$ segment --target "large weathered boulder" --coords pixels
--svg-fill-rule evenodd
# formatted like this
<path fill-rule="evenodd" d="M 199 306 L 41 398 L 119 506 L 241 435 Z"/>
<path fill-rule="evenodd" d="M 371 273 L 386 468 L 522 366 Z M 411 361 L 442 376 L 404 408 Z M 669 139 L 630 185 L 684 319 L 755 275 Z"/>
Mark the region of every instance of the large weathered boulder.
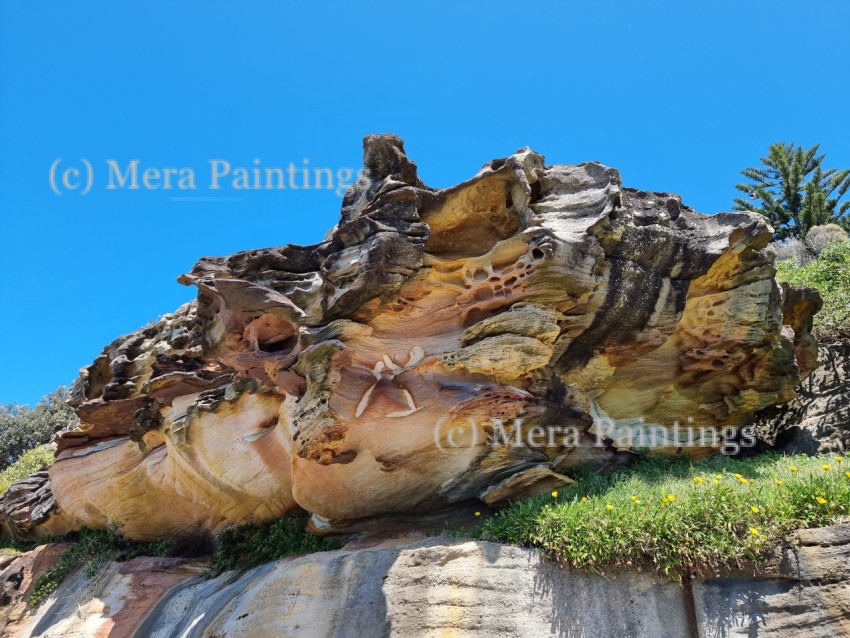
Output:
<path fill-rule="evenodd" d="M 699 457 L 719 450 L 723 428 L 748 424 L 757 410 L 795 398 L 794 388 L 816 364 L 815 345 L 808 332 L 818 302 L 809 290 L 783 289 L 775 282 L 770 228 L 760 216 L 744 213 L 698 214 L 674 195 L 623 188 L 617 171 L 595 163 L 549 166 L 529 148 L 488 163 L 469 181 L 441 191 L 424 186 L 397 136 L 379 135 L 365 138 L 364 172 L 343 200 L 340 221 L 321 244 L 306 247 L 290 245 L 201 260 L 180 282 L 198 287 L 198 299 L 149 327 L 115 341 L 83 372 L 73 391 L 81 426 L 59 437 L 57 459 L 48 472 L 58 511 L 70 526 L 102 527 L 120 522 L 126 535 L 142 540 L 275 518 L 303 509 L 313 513 L 312 529 L 330 531 L 379 514 L 432 511 L 474 497 L 496 505 L 525 494 L 569 483 L 569 470 L 581 464 L 605 464 L 641 447 Z M 16 533 L 39 535 L 37 524 Z"/>

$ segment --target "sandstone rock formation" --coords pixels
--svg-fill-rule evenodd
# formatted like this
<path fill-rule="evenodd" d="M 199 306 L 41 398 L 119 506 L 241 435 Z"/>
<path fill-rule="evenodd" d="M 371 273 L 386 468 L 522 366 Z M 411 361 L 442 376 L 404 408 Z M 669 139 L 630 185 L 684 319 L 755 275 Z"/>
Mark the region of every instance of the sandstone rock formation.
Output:
<path fill-rule="evenodd" d="M 276 561 L 241 574 L 227 573 L 215 579 L 203 579 L 203 564 L 180 559 L 142 558 L 110 565 L 92 579 L 79 572 L 63 584 L 32 618 L 8 625 L 5 635 L 22 638 L 34 636 L 114 635 L 147 637 L 278 636 L 394 636 L 398 637 L 479 636 L 666 638 L 776 637 L 803 638 L 850 636 L 850 525 L 796 532 L 795 543 L 783 548 L 758 573 L 742 570 L 686 583 L 684 588 L 646 573 L 619 571 L 603 576 L 560 569 L 533 550 L 490 543 L 445 539 L 398 539 L 370 547 L 355 547 Z"/>
<path fill-rule="evenodd" d="M 7 636 L 13 626 L 22 627 L 30 616 L 33 610 L 29 603 L 29 598 L 33 591 L 37 578 L 48 570 L 58 565 L 62 555 L 70 545 L 66 543 L 53 543 L 39 546 L 22 555 L 0 552 L 0 634 Z"/>
<path fill-rule="evenodd" d="M 73 390 L 80 427 L 61 435 L 49 480 L 56 506 L 29 520 L 19 514 L 10 525 L 18 536 L 39 536 L 48 529 L 120 525 L 128 537 L 147 540 L 277 518 L 302 509 L 311 513 L 314 531 L 334 531 L 355 521 L 384 514 L 433 511 L 475 497 L 495 506 L 519 496 L 569 483 L 569 470 L 581 464 L 605 464 L 639 448 L 704 457 L 720 448 L 722 428 L 747 424 L 756 410 L 795 398 L 794 389 L 816 364 L 815 345 L 808 331 L 819 301 L 808 290 L 780 289 L 774 278 L 771 230 L 761 217 L 746 213 L 698 214 L 674 195 L 623 188 L 617 171 L 595 163 L 549 166 L 529 148 L 488 163 L 471 180 L 443 191 L 425 186 L 395 135 L 366 137 L 363 175 L 344 197 L 339 223 L 320 244 L 252 250 L 220 258 L 204 258 L 179 281 L 198 287 L 198 299 L 152 325 L 113 342 L 81 375 Z"/>
<path fill-rule="evenodd" d="M 788 404 L 769 408 L 758 414 L 756 422 L 758 433 L 777 450 L 790 453 L 850 453 L 850 360 L 850 341 L 837 341 L 820 345 L 818 351 L 820 367 L 811 374 L 797 390 L 798 396 Z"/>
<path fill-rule="evenodd" d="M 57 502 L 53 494 L 47 471 L 40 471 L 14 483 L 0 498 L 0 532 L 7 537 L 21 536 L 20 531 L 38 530 L 40 536 L 61 536 L 77 530 L 77 526 L 70 517 L 59 515 Z"/>

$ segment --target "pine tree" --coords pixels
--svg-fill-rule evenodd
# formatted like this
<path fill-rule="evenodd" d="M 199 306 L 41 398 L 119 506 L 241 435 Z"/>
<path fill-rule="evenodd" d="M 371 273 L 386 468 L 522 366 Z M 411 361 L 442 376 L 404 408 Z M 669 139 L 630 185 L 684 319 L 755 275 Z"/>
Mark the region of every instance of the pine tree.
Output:
<path fill-rule="evenodd" d="M 850 170 L 824 169 L 823 164 L 826 154 L 818 154 L 819 144 L 807 149 L 793 143 L 778 142 L 770 146 L 768 156 L 761 158 L 762 166 L 744 169 L 741 173 L 751 182 L 736 185 L 736 189 L 749 196 L 735 198 L 733 208 L 737 210 L 756 212 L 764 215 L 775 229 L 775 239 L 782 239 L 790 237 L 803 238 L 813 226 L 836 223 L 850 230 L 850 201 L 840 201 L 850 188 Z"/>

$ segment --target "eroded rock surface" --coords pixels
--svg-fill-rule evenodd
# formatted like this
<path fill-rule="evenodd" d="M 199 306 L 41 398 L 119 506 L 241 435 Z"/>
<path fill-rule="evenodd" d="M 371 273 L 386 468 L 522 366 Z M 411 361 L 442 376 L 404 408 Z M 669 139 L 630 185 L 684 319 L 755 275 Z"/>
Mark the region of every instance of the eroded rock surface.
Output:
<path fill-rule="evenodd" d="M 0 552 L 0 632 L 4 636 L 9 635 L 13 627 L 21 628 L 25 625 L 33 610 L 28 602 L 34 590 L 37 579 L 48 570 L 55 567 L 60 563 L 62 555 L 70 546 L 65 543 L 42 545 L 22 555 Z"/>
<path fill-rule="evenodd" d="M 850 342 L 844 340 L 820 345 L 818 351 L 820 367 L 805 380 L 797 390 L 798 396 L 788 404 L 765 409 L 757 418 L 757 432 L 777 450 L 790 453 L 847 453 L 850 449 L 850 370 Z"/>
<path fill-rule="evenodd" d="M 491 543 L 444 539 L 397 539 L 376 545 L 279 560 L 238 575 L 230 572 L 212 580 L 203 578 L 203 565 L 184 560 L 142 558 L 110 565 L 91 580 L 80 573 L 65 582 L 32 618 L 6 627 L 9 636 L 119 635 L 144 637 L 285 636 L 393 636 L 397 637 L 478 636 L 665 638 L 769 636 L 779 638 L 836 638 L 850 635 L 850 526 L 801 531 L 758 575 L 743 570 L 680 585 L 635 571 L 615 571 L 604 576 L 560 569 L 533 550 Z"/>
<path fill-rule="evenodd" d="M 20 536 L 22 532 L 29 532 L 36 529 L 43 535 L 61 536 L 77 529 L 74 522 L 59 512 L 58 504 L 52 491 L 47 471 L 40 471 L 14 483 L 0 498 L 0 529 L 8 537 Z"/>
<path fill-rule="evenodd" d="M 321 244 L 262 249 L 202 260 L 179 281 L 198 287 L 198 299 L 149 327 L 115 341 L 84 371 L 74 389 L 80 428 L 62 434 L 49 476 L 58 515 L 67 527 L 122 524 L 125 535 L 142 540 L 271 519 L 302 509 L 312 512 L 312 529 L 329 531 L 377 515 L 430 511 L 475 497 L 497 506 L 515 497 L 568 484 L 571 467 L 615 461 L 638 447 L 702 457 L 719 449 L 721 428 L 747 424 L 756 410 L 795 398 L 794 389 L 816 364 L 815 345 L 808 332 L 819 302 L 809 290 L 779 288 L 774 276 L 771 230 L 761 217 L 746 213 L 698 214 L 674 195 L 623 188 L 617 171 L 597 163 L 549 166 L 529 148 L 488 163 L 469 181 L 442 191 L 425 186 L 395 135 L 366 137 L 363 175 L 344 197 L 340 221 Z M 16 524 L 18 536 L 42 535 L 38 520 Z"/>

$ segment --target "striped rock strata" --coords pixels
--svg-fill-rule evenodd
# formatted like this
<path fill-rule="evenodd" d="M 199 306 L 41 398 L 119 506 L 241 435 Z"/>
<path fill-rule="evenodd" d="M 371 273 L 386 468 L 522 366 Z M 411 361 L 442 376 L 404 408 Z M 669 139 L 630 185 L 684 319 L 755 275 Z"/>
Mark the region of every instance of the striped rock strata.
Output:
<path fill-rule="evenodd" d="M 240 574 L 229 572 L 213 579 L 204 578 L 204 564 L 181 559 L 139 558 L 123 563 L 111 563 L 91 578 L 82 570 L 67 580 L 31 618 L 12 615 L 3 635 L 18 638 L 41 636 L 136 636 L 145 638 L 239 636 L 388 636 L 399 637 L 586 636 L 634 638 L 719 638 L 723 637 L 834 638 L 850 636 L 850 525 L 839 525 L 827 528 L 800 531 L 760 570 L 742 569 L 678 585 L 644 572 L 618 570 L 602 575 L 563 570 L 533 550 L 491 543 L 439 538 L 425 540 L 397 539 L 370 547 L 353 547 L 275 561 Z M 0 579 L 17 572 L 27 560 L 25 556 L 0 573 Z M 25 575 L 19 586 L 22 591 L 31 585 Z"/>

